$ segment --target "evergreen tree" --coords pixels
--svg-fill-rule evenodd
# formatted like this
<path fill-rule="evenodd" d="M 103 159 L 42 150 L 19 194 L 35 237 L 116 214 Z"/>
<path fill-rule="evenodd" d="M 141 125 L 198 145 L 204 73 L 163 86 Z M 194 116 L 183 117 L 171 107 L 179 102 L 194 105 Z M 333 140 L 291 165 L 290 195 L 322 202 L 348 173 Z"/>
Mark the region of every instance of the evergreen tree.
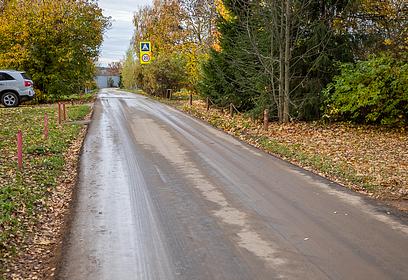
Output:
<path fill-rule="evenodd" d="M 242 110 L 249 111 L 255 109 L 259 96 L 259 92 L 258 88 L 260 83 L 256 81 L 262 79 L 261 68 L 257 63 L 256 55 L 242 52 L 241 45 L 250 44 L 246 37 L 245 31 L 240 24 L 234 18 L 238 11 L 232 8 L 234 3 L 230 1 L 223 1 L 229 12 L 229 16 L 218 18 L 217 24 L 219 35 L 219 45 L 221 50 L 210 49 L 210 58 L 202 64 L 203 76 L 199 86 L 203 97 L 208 97 L 214 102 L 223 107 L 228 106 L 231 102 L 238 108 Z"/>
<path fill-rule="evenodd" d="M 335 35 L 332 28 L 332 20 L 345 6 L 347 2 L 314 1 L 243 1 L 225 0 L 224 4 L 229 12 L 228 16 L 220 17 L 218 24 L 220 36 L 220 51 L 213 50 L 210 58 L 203 67 L 204 76 L 201 88 L 204 97 L 208 96 L 220 104 L 225 105 L 231 102 L 256 115 L 267 109 L 282 121 L 288 121 L 290 117 L 302 115 L 307 118 L 317 118 L 322 102 L 322 98 L 319 92 L 331 80 L 333 73 L 332 66 L 334 60 L 347 61 L 353 60 L 350 52 L 351 42 L 345 35 Z"/>

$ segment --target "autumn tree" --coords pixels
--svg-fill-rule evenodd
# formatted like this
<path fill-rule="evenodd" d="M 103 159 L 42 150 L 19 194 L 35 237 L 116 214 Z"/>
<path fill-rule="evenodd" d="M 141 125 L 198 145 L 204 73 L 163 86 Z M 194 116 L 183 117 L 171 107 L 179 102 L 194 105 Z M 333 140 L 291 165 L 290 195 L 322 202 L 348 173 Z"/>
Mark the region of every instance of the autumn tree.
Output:
<path fill-rule="evenodd" d="M 126 51 L 125 55 L 121 61 L 122 68 L 120 69 L 120 73 L 122 77 L 124 87 L 127 89 L 133 89 L 136 85 L 135 86 L 136 81 L 135 76 L 136 64 L 137 66 L 138 60 L 136 54 L 136 50 L 134 44 L 131 43 Z"/>
<path fill-rule="evenodd" d="M 0 67 L 23 70 L 31 76 L 40 99 L 55 99 L 62 95 L 70 93 L 82 86 L 90 86 L 96 70 L 95 63 L 99 55 L 99 49 L 103 40 L 103 34 L 110 25 L 110 19 L 102 15 L 102 10 L 98 7 L 97 2 L 92 0 L 82 1 L 58 0 L 59 1 L 10 0 L 0 19 Z"/>
<path fill-rule="evenodd" d="M 186 64 L 186 69 L 189 74 L 189 88 L 194 91 L 198 91 L 197 84 L 203 75 L 200 71 L 200 63 L 208 58 L 208 53 L 211 48 L 214 47 L 217 41 L 216 35 L 217 35 L 215 23 L 214 19 L 216 15 L 216 5 L 215 1 L 197 0 L 185 0 L 180 2 L 181 7 L 186 15 L 184 24 L 187 35 L 182 46 L 182 54 L 188 58 Z"/>
<path fill-rule="evenodd" d="M 166 97 L 167 89 L 179 90 L 187 84 L 187 77 L 185 74 L 185 62 L 183 57 L 174 55 L 172 56 L 165 56 L 157 58 L 151 61 L 148 68 L 146 65 L 137 64 L 135 71 L 137 85 L 144 90 L 147 94 L 155 96 Z"/>
<path fill-rule="evenodd" d="M 151 6 L 145 6 L 141 8 L 136 12 L 134 17 L 135 31 L 133 39 L 134 44 L 138 53 L 139 41 L 152 41 L 152 53 L 153 59 L 166 55 L 175 57 L 183 56 L 186 64 L 185 68 L 188 78 L 187 88 L 194 90 L 199 77 L 198 66 L 198 62 L 206 57 L 207 51 L 214 43 L 214 22 L 215 6 L 212 1 L 199 0 L 189 1 L 163 0 L 155 0 Z"/>
<path fill-rule="evenodd" d="M 0 16 L 1 16 L 3 12 L 6 7 L 8 1 L 4 0 L 0 0 Z"/>
<path fill-rule="evenodd" d="M 147 5 L 140 8 L 134 15 L 133 21 L 135 26 L 135 30 L 133 40 L 139 54 L 139 42 L 149 40 L 152 44 L 152 55 L 154 57 L 160 54 L 164 54 L 169 55 L 175 52 L 179 52 L 186 35 L 183 25 L 185 14 L 181 8 L 178 1 L 174 0 L 154 0 L 152 6 Z"/>
<path fill-rule="evenodd" d="M 339 33 L 352 35 L 354 40 L 358 43 L 353 51 L 356 59 L 365 60 L 369 54 L 390 51 L 397 55 L 408 50 L 408 2 L 401 0 L 357 0 L 349 3 L 346 9 L 337 15 L 334 25 Z"/>
<path fill-rule="evenodd" d="M 108 68 L 106 69 L 109 76 L 119 76 L 120 74 L 121 67 L 121 63 L 119 62 L 111 62 L 113 63 L 108 63 Z"/>
<path fill-rule="evenodd" d="M 318 101 L 318 92 L 324 85 L 319 82 L 327 72 L 335 56 L 339 57 L 334 48 L 330 49 L 328 45 L 340 45 L 341 38 L 333 39 L 333 34 L 330 23 L 335 13 L 343 8 L 334 2 L 309 0 L 294 0 L 280 1 L 274 0 L 262 1 L 226 0 L 222 2 L 228 11 L 218 19 L 221 51 L 213 50 L 211 58 L 204 67 L 206 75 L 201 86 L 203 93 L 222 103 L 232 102 L 244 110 L 249 110 L 256 115 L 267 109 L 281 121 L 288 122 L 291 117 L 296 117 L 307 101 L 313 99 Z M 311 87 L 317 82 L 319 86 Z"/>

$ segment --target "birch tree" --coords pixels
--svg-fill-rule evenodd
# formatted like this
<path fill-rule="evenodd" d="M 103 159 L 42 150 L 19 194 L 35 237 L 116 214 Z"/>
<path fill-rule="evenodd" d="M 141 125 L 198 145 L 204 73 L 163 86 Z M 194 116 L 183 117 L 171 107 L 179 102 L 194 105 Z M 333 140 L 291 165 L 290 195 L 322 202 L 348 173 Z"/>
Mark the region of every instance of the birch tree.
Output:
<path fill-rule="evenodd" d="M 121 63 L 122 67 L 120 70 L 120 73 L 122 77 L 124 87 L 127 89 L 132 89 L 136 87 L 135 71 L 138 60 L 136 53 L 135 46 L 132 44 L 130 44 L 123 58 L 120 63 Z"/>

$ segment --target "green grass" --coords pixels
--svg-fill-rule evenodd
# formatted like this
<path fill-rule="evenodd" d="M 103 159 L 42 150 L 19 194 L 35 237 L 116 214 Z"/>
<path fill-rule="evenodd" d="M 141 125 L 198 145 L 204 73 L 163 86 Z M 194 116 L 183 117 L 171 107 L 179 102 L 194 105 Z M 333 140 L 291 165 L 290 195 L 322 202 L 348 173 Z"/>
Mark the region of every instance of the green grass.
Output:
<path fill-rule="evenodd" d="M 299 144 L 292 144 L 279 141 L 275 139 L 269 139 L 260 135 L 261 139 L 260 144 L 262 148 L 276 154 L 282 155 L 286 159 L 294 160 L 312 168 L 315 170 L 324 174 L 330 174 L 339 178 L 347 182 L 350 182 L 357 185 L 363 185 L 372 192 L 378 191 L 370 182 L 373 178 L 362 178 L 358 176 L 354 169 L 350 168 L 346 163 L 333 161 L 330 156 L 324 156 L 317 154 L 309 153 L 305 152 Z"/>
<path fill-rule="evenodd" d="M 75 101 L 79 101 L 80 99 L 79 94 L 73 94 L 71 95 L 65 96 L 61 98 L 60 102 L 70 102 L 71 100 L 71 99 Z M 81 101 L 83 102 L 87 102 L 92 101 L 93 98 L 95 93 L 94 92 L 90 92 L 87 94 L 82 94 L 81 97 Z"/>
<path fill-rule="evenodd" d="M 89 113 L 90 109 L 88 106 L 75 106 L 77 105 L 72 106 L 68 105 L 70 106 L 66 106 L 66 115 L 67 119 L 72 120 L 78 120 L 80 119 L 88 113 Z"/>
<path fill-rule="evenodd" d="M 77 137 L 81 124 L 66 123 L 58 124 L 58 107 L 18 107 L 16 108 L 0 108 L 0 272 L 3 259 L 9 257 L 24 244 L 24 239 L 28 230 L 34 227 L 39 214 L 46 210 L 48 194 L 54 190 L 57 184 L 57 179 L 61 174 L 65 161 L 63 154 Z M 88 106 L 67 106 L 67 120 L 79 120 L 91 110 Z M 17 170 L 17 131 L 23 132 L 23 166 L 21 170 Z M 48 114 L 48 138 L 44 139 L 44 113 Z"/>
<path fill-rule="evenodd" d="M 99 92 L 99 89 L 93 89 L 95 90 L 91 90 L 86 94 L 83 93 L 85 92 L 82 92 L 81 97 L 81 101 L 84 102 L 88 102 L 92 101 L 95 95 L 95 94 Z M 71 100 L 78 101 L 80 100 L 79 91 L 78 93 L 65 96 L 63 96 L 57 101 L 60 102 L 70 102 Z"/>

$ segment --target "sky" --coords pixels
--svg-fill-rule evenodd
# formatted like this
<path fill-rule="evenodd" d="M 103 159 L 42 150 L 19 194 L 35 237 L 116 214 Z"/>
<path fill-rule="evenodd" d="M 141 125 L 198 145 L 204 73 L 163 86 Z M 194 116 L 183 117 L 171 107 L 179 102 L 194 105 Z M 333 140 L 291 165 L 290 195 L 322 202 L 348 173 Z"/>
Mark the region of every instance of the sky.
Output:
<path fill-rule="evenodd" d="M 134 30 L 132 21 L 134 12 L 136 11 L 138 6 L 151 5 L 153 0 L 123 0 L 119 1 L 109 0 L 99 0 L 97 5 L 102 9 L 105 16 L 112 16 L 112 28 L 105 33 L 104 37 L 104 41 L 101 48 L 101 52 L 98 66 L 108 67 L 108 63 L 120 61 L 124 55 L 129 46 Z"/>

